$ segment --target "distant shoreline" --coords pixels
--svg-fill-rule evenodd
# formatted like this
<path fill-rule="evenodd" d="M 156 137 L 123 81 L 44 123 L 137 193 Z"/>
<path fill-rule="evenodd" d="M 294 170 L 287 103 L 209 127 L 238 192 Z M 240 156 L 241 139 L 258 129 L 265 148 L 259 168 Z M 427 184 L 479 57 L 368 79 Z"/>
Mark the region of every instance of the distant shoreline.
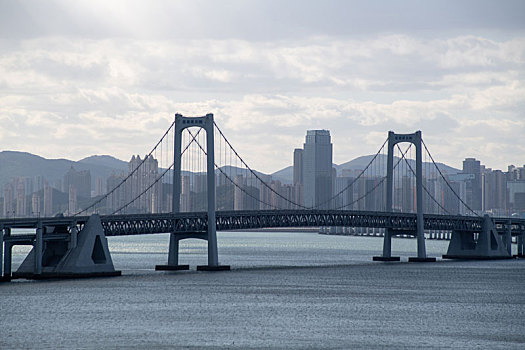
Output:
<path fill-rule="evenodd" d="M 293 232 L 302 233 L 306 232 L 310 233 L 311 232 L 318 233 L 319 231 L 319 227 L 297 228 L 280 228 L 276 227 L 278 228 L 266 228 L 248 229 L 244 229 L 241 231 L 246 232 Z M 225 230 L 221 232 L 235 232 L 240 230 Z"/>

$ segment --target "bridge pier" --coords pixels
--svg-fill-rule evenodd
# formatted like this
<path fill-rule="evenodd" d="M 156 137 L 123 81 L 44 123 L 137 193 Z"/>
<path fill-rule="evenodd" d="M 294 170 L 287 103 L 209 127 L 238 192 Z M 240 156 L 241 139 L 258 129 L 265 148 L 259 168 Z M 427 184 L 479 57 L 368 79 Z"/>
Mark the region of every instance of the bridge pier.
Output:
<path fill-rule="evenodd" d="M 512 256 L 512 222 L 509 220 L 507 224 L 507 230 L 505 236 L 505 244 L 507 248 L 507 254 L 508 252 L 509 256 Z"/>
<path fill-rule="evenodd" d="M 12 253 L 12 246 L 11 242 L 5 240 L 11 236 L 11 228 L 4 228 L 2 233 L 3 239 L 3 246 L 4 252 L 3 256 L 4 260 L 3 266 L 4 270 L 2 275 L 0 272 L 0 277 L 1 277 L 0 281 L 11 281 L 11 275 Z"/>
<path fill-rule="evenodd" d="M 43 230 L 42 223 L 43 222 L 39 221 L 37 226 L 35 240 L 34 249 L 33 247 L 34 253 L 34 274 L 37 275 L 41 275 L 42 273 L 42 263 L 43 241 Z"/>
<path fill-rule="evenodd" d="M 168 265 L 156 265 L 154 270 L 161 271 L 170 271 L 185 270 L 189 270 L 189 265 L 179 265 L 178 257 L 179 249 L 179 242 L 181 239 L 175 233 L 171 233 L 170 236 L 169 248 L 168 257 Z"/>
<path fill-rule="evenodd" d="M 521 232 L 521 234 L 517 236 L 516 242 L 517 248 L 517 252 L 516 256 L 520 258 L 524 258 L 525 256 L 525 232 Z"/>
<path fill-rule="evenodd" d="M 67 226 L 57 226 L 48 232 L 49 226 L 43 227 L 42 222 L 38 222 L 35 236 L 15 237 L 5 243 L 9 251 L 9 265 L 4 271 L 11 276 L 11 247 L 16 244 L 33 245 L 33 248 L 17 270 L 12 274 L 12 278 L 42 279 L 57 278 L 76 278 L 89 277 L 120 276 L 121 272 L 114 269 L 103 227 L 99 216 L 95 214 L 89 218 L 82 229 L 78 234 L 78 238 L 72 238 L 69 234 Z M 76 229 L 70 229 L 76 236 Z"/>
<path fill-rule="evenodd" d="M 4 279 L 3 270 L 3 262 L 4 242 L 4 225 L 2 224 L 0 224 L 0 282 L 5 281 L 3 280 L 7 281 L 7 279 Z"/>
<path fill-rule="evenodd" d="M 483 219 L 482 227 L 476 239 L 476 234 L 471 232 L 453 231 L 447 252 L 448 253 L 442 256 L 446 259 L 470 259 L 475 260 L 498 259 L 505 259 L 512 258 L 512 254 L 508 252 L 511 247 L 507 238 L 504 241 L 496 229 L 492 220 L 487 214 Z M 509 230 L 503 236 L 510 235 Z"/>
<path fill-rule="evenodd" d="M 383 243 L 383 255 L 381 256 L 375 256 L 373 257 L 373 261 L 400 261 L 400 257 L 398 256 L 392 257 L 391 254 L 392 229 L 386 227 L 385 231 Z"/>

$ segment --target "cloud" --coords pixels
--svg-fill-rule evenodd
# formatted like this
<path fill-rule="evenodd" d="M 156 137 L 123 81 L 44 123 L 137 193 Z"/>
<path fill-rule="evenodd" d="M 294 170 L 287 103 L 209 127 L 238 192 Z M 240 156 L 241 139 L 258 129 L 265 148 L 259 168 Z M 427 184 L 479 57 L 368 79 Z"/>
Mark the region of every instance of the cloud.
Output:
<path fill-rule="evenodd" d="M 192 39 L 174 40 L 150 40 L 125 38 L 81 39 L 58 36 L 16 41 L 0 48 L 0 141 L 6 149 L 24 150 L 46 156 L 79 159 L 92 154 L 112 154 L 127 160 L 132 154 L 147 153 L 170 124 L 176 112 L 192 116 L 214 112 L 217 122 L 251 166 L 263 171 L 272 172 L 290 164 L 292 148 L 301 147 L 307 129 L 330 129 L 333 138 L 335 162 L 342 163 L 360 155 L 376 152 L 389 131 L 410 132 L 421 129 L 438 160 L 459 167 L 463 158 L 474 155 L 493 167 L 505 168 L 507 163 L 523 163 L 523 148 L 517 141 L 525 131 L 523 123 L 525 46 L 525 37 L 499 38 L 470 35 L 428 39 L 405 34 L 390 33 L 359 38 L 316 36 L 299 40 L 264 41 Z"/>

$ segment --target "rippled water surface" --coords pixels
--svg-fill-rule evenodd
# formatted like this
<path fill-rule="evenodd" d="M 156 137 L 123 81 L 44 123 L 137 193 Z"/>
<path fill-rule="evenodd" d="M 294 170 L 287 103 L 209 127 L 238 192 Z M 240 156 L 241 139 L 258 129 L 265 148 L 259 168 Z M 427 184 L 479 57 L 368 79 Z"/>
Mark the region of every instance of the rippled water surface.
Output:
<path fill-rule="evenodd" d="M 54 281 L 17 281 L 0 284 L 0 349 L 37 348 L 211 348 L 338 348 L 342 349 L 363 348 L 450 348 L 525 349 L 525 260 L 467 262 L 441 261 L 423 264 L 407 263 L 407 257 L 415 254 L 416 240 L 394 239 L 393 248 L 405 263 L 376 263 L 370 259 L 381 252 L 381 238 L 368 238 L 318 235 L 313 233 L 257 232 L 219 232 L 219 256 L 221 263 L 231 265 L 232 272 L 195 272 L 195 265 L 206 264 L 206 243 L 198 240 L 183 241 L 181 248 L 180 263 L 190 264 L 193 270 L 181 272 L 154 272 L 154 264 L 166 264 L 168 235 L 108 238 L 115 267 L 123 272 L 123 277 Z M 438 257 L 445 253 L 448 241 L 426 241 L 429 255 Z M 27 252 L 27 247 L 16 247 L 13 265 L 19 264 Z"/>

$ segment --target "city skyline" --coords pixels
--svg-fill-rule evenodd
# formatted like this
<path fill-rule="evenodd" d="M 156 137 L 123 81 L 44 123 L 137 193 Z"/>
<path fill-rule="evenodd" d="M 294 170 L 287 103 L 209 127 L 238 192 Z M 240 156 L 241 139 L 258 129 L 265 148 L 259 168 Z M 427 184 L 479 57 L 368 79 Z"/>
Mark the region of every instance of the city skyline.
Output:
<path fill-rule="evenodd" d="M 517 141 L 525 132 L 525 118 L 523 114 L 525 38 L 525 3 L 518 1 L 428 1 L 423 8 L 411 1 L 366 3 L 334 1 L 327 7 L 315 2 L 228 2 L 228 7 L 211 2 L 159 2 L 154 7 L 141 2 L 121 3 L 52 1 L 44 6 L 35 1 L 0 3 L 0 141 L 5 149 L 37 153 L 49 158 L 80 159 L 93 154 L 112 154 L 121 159 L 146 153 L 177 112 L 191 117 L 212 112 L 233 143 L 252 166 L 267 173 L 283 168 L 290 161 L 279 155 L 290 153 L 302 140 L 305 130 L 330 129 L 333 143 L 340 146 L 333 156 L 336 163 L 374 152 L 390 130 L 400 133 L 419 130 L 439 160 L 458 168 L 467 156 L 482 159 L 489 168 L 505 169 L 508 164 L 522 165 L 525 146 Z"/>
<path fill-rule="evenodd" d="M 224 164 L 215 170 L 215 178 L 218 210 L 254 210 L 311 208 L 385 211 L 385 181 L 386 159 L 376 154 L 362 170 L 344 164 L 337 170 L 331 161 L 333 149 L 329 130 L 307 130 L 303 148 L 296 148 L 293 153 L 292 177 L 286 181 L 260 173 L 257 178 L 246 169 Z M 85 211 L 106 214 L 116 213 L 123 209 L 127 213 L 155 213 L 170 212 L 172 207 L 172 193 L 171 175 L 160 167 L 161 162 L 151 155 L 143 157 L 133 155 L 125 169 L 114 169 L 108 177 L 95 176 L 92 181 L 90 170 L 77 171 L 72 164 L 62 178 L 51 183 L 45 176 L 28 173 L 23 176 L 13 176 L 3 187 L 3 191 L 0 195 L 0 211 L 4 217 L 51 216 L 60 213 L 71 215 Z M 525 167 L 509 165 L 506 171 L 488 168 L 475 158 L 464 158 L 462 169 L 444 168 L 437 171 L 432 164 L 423 162 L 423 181 L 426 194 L 423 198 L 423 209 L 427 214 L 438 213 L 458 214 L 523 215 L 525 211 Z M 407 165 L 397 168 L 400 158 L 398 153 L 396 163 L 397 173 L 393 188 L 393 210 L 397 212 L 413 212 L 416 208 L 414 162 L 407 154 Z M 181 179 L 180 212 L 206 211 L 206 174 L 184 170 Z M 446 177 L 438 177 L 442 171 Z"/>

